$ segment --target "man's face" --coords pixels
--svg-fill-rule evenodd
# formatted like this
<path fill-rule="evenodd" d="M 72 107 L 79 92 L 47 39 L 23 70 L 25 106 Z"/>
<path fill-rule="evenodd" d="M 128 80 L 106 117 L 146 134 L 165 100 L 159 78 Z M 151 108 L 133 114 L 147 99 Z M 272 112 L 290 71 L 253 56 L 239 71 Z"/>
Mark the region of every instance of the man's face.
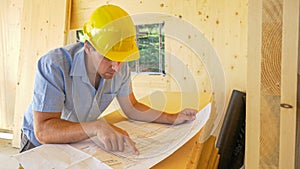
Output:
<path fill-rule="evenodd" d="M 107 79 L 112 79 L 114 75 L 120 71 L 122 67 L 123 63 L 121 62 L 119 62 L 113 61 L 107 58 L 95 51 L 93 52 L 95 60 L 94 62 L 98 73 L 102 78 Z"/>

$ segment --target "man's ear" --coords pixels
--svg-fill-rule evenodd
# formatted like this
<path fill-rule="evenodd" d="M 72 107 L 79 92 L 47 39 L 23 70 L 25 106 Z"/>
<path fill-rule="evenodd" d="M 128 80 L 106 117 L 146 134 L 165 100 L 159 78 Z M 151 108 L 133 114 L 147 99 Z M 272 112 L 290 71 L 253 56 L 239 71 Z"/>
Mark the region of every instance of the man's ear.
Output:
<path fill-rule="evenodd" d="M 92 52 L 92 48 L 91 47 L 88 43 L 89 42 L 84 42 L 84 49 L 87 54 L 90 54 Z"/>

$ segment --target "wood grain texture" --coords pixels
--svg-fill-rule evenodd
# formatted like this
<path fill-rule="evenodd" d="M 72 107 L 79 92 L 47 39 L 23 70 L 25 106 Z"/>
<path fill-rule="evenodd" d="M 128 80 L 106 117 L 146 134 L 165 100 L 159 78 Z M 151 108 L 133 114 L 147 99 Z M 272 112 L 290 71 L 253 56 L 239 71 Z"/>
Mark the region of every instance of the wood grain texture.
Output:
<path fill-rule="evenodd" d="M 300 147 L 299 149 L 300 145 L 300 74 L 299 74 L 300 72 L 298 72 L 297 79 L 297 115 L 296 120 L 297 118 L 296 127 L 296 131 L 297 129 L 296 134 L 297 132 L 296 137 L 296 152 L 295 161 L 296 159 L 295 168 L 297 168 L 295 169 L 300 168 Z M 300 67 L 299 63 L 298 65 L 298 69 Z M 299 62 L 299 58 L 298 56 L 298 60 Z"/>
<path fill-rule="evenodd" d="M 198 138 L 201 132 L 197 134 L 192 138 L 183 146 L 177 150 L 170 156 L 166 158 L 160 162 L 156 165 L 150 168 L 153 169 L 163 169 L 167 168 L 178 169 L 191 169 L 195 168 L 198 162 L 196 159 L 194 152 L 190 151 L 191 150 L 197 150 L 195 149 L 198 142 Z M 199 153 L 201 152 L 196 152 Z"/>
<path fill-rule="evenodd" d="M 213 167 L 209 165 L 211 164 L 209 163 L 213 163 L 215 159 L 210 157 L 214 157 L 214 153 L 217 153 L 217 148 L 215 146 L 216 137 L 212 136 L 210 138 L 203 143 L 201 144 L 204 144 L 202 149 L 200 157 L 198 163 L 197 169 L 210 169 Z"/>
<path fill-rule="evenodd" d="M 279 107 L 280 103 L 281 86 L 280 82 L 282 73 L 281 72 L 282 44 L 282 30 L 283 0 L 263 0 L 262 13 L 262 44 L 261 49 L 262 53 L 261 62 L 261 95 L 260 100 L 261 104 L 260 111 L 260 154 L 259 158 L 260 162 L 260 168 L 265 169 L 269 168 L 274 169 L 278 168 L 279 162 L 279 157 L 280 115 L 280 111 Z"/>
<path fill-rule="evenodd" d="M 20 31 L 21 27 L 20 27 L 22 8 L 22 0 L 2 0 L 0 7 L 0 83 L 1 81 L 0 90 L 0 128 L 10 130 L 12 131 L 14 126 L 13 124 L 14 118 L 14 104 L 15 100 L 17 79 L 18 63 L 19 62 L 18 57 L 20 53 L 19 49 L 20 45 Z"/>
<path fill-rule="evenodd" d="M 280 95 L 280 91 L 281 69 L 281 60 L 282 38 L 282 0 L 263 0 L 262 27 L 262 61 L 261 65 L 262 69 L 261 76 L 261 82 L 262 86 L 261 87 L 262 95 Z"/>
<path fill-rule="evenodd" d="M 213 167 L 215 163 L 218 156 L 218 148 L 214 147 L 212 151 L 211 155 L 209 159 L 209 163 L 208 164 L 207 169 L 213 169 Z"/>
<path fill-rule="evenodd" d="M 245 167 L 251 169 L 259 169 L 260 135 L 260 109 L 261 105 L 260 101 L 261 93 L 260 89 L 261 83 L 261 61 L 262 53 L 261 55 L 262 37 L 262 0 L 255 0 L 253 1 L 249 1 L 248 6 L 249 6 L 248 13 L 249 18 L 248 21 L 248 51 L 247 74 L 247 83 L 246 108 L 246 128 L 245 163 Z"/>
<path fill-rule="evenodd" d="M 282 74 L 281 79 L 281 104 L 285 104 L 290 105 L 290 108 L 286 108 L 283 106 L 281 106 L 280 113 L 280 142 L 279 149 L 280 147 L 279 166 L 280 169 L 290 168 L 294 168 L 296 160 L 295 157 L 295 149 L 300 147 L 296 147 L 296 129 L 297 107 L 297 77 L 299 50 L 299 0 L 285 0 L 283 7 L 283 17 L 282 54 L 282 65 L 281 70 Z"/>
<path fill-rule="evenodd" d="M 279 151 L 280 119 L 280 107 L 277 105 L 280 105 L 280 96 L 262 96 L 261 99 L 261 106 L 262 104 L 260 116 L 261 115 L 260 127 L 261 125 L 260 132 L 261 133 L 260 140 L 260 167 L 263 169 L 274 168 L 278 168 L 279 160 Z"/>
<path fill-rule="evenodd" d="M 246 168 L 278 169 L 294 168 L 295 159 L 295 125 L 296 115 L 295 110 L 296 76 L 298 59 L 299 5 L 299 1 L 269 0 L 256 1 L 256 4 L 249 2 L 249 15 L 253 20 L 252 24 L 256 22 L 258 26 L 251 26 L 249 19 L 249 37 L 248 82 L 247 109 L 246 126 L 248 134 L 246 149 Z M 280 103 L 287 103 L 293 107 L 292 109 L 284 109 L 280 108 Z M 259 15 L 253 16 L 252 15 L 259 10 Z M 254 39 L 260 43 L 255 45 Z M 258 125 L 252 127 L 252 123 Z M 253 55 L 256 51 L 257 56 Z M 259 138 L 259 143 L 256 142 Z M 254 38 L 252 36 L 258 36 Z"/>
<path fill-rule="evenodd" d="M 221 155 L 217 155 L 217 159 L 216 157 L 213 167 L 213 169 L 217 169 L 218 167 L 220 156 Z"/>

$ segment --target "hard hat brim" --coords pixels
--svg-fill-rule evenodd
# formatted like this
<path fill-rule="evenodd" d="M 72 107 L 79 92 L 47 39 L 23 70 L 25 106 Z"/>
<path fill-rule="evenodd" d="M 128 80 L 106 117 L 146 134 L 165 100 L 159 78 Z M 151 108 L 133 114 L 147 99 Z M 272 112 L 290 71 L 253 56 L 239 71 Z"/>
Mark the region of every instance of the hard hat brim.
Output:
<path fill-rule="evenodd" d="M 102 54 L 107 58 L 113 61 L 120 62 L 128 62 L 136 60 L 140 58 L 140 53 L 137 46 L 135 44 L 132 49 L 128 51 L 117 51 L 111 50 L 107 53 L 106 54 Z"/>

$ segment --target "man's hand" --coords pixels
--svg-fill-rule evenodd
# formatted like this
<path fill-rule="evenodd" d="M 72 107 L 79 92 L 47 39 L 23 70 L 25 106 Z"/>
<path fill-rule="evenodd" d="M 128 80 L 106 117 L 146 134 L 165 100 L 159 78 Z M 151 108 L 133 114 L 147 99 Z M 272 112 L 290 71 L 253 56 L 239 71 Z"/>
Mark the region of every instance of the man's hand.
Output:
<path fill-rule="evenodd" d="M 194 109 L 185 109 L 181 111 L 176 114 L 176 117 L 173 123 L 174 125 L 181 124 L 187 121 L 191 121 L 196 119 L 196 115 L 198 111 Z"/>
<path fill-rule="evenodd" d="M 101 126 L 98 130 L 97 133 L 97 137 L 99 141 L 103 144 L 105 149 L 109 151 L 118 151 L 123 152 L 126 146 L 128 149 L 138 156 L 139 152 L 135 146 L 135 142 L 132 141 L 129 136 L 127 132 L 113 125 L 106 123 L 105 121 L 99 120 L 100 124 L 101 122 Z"/>

